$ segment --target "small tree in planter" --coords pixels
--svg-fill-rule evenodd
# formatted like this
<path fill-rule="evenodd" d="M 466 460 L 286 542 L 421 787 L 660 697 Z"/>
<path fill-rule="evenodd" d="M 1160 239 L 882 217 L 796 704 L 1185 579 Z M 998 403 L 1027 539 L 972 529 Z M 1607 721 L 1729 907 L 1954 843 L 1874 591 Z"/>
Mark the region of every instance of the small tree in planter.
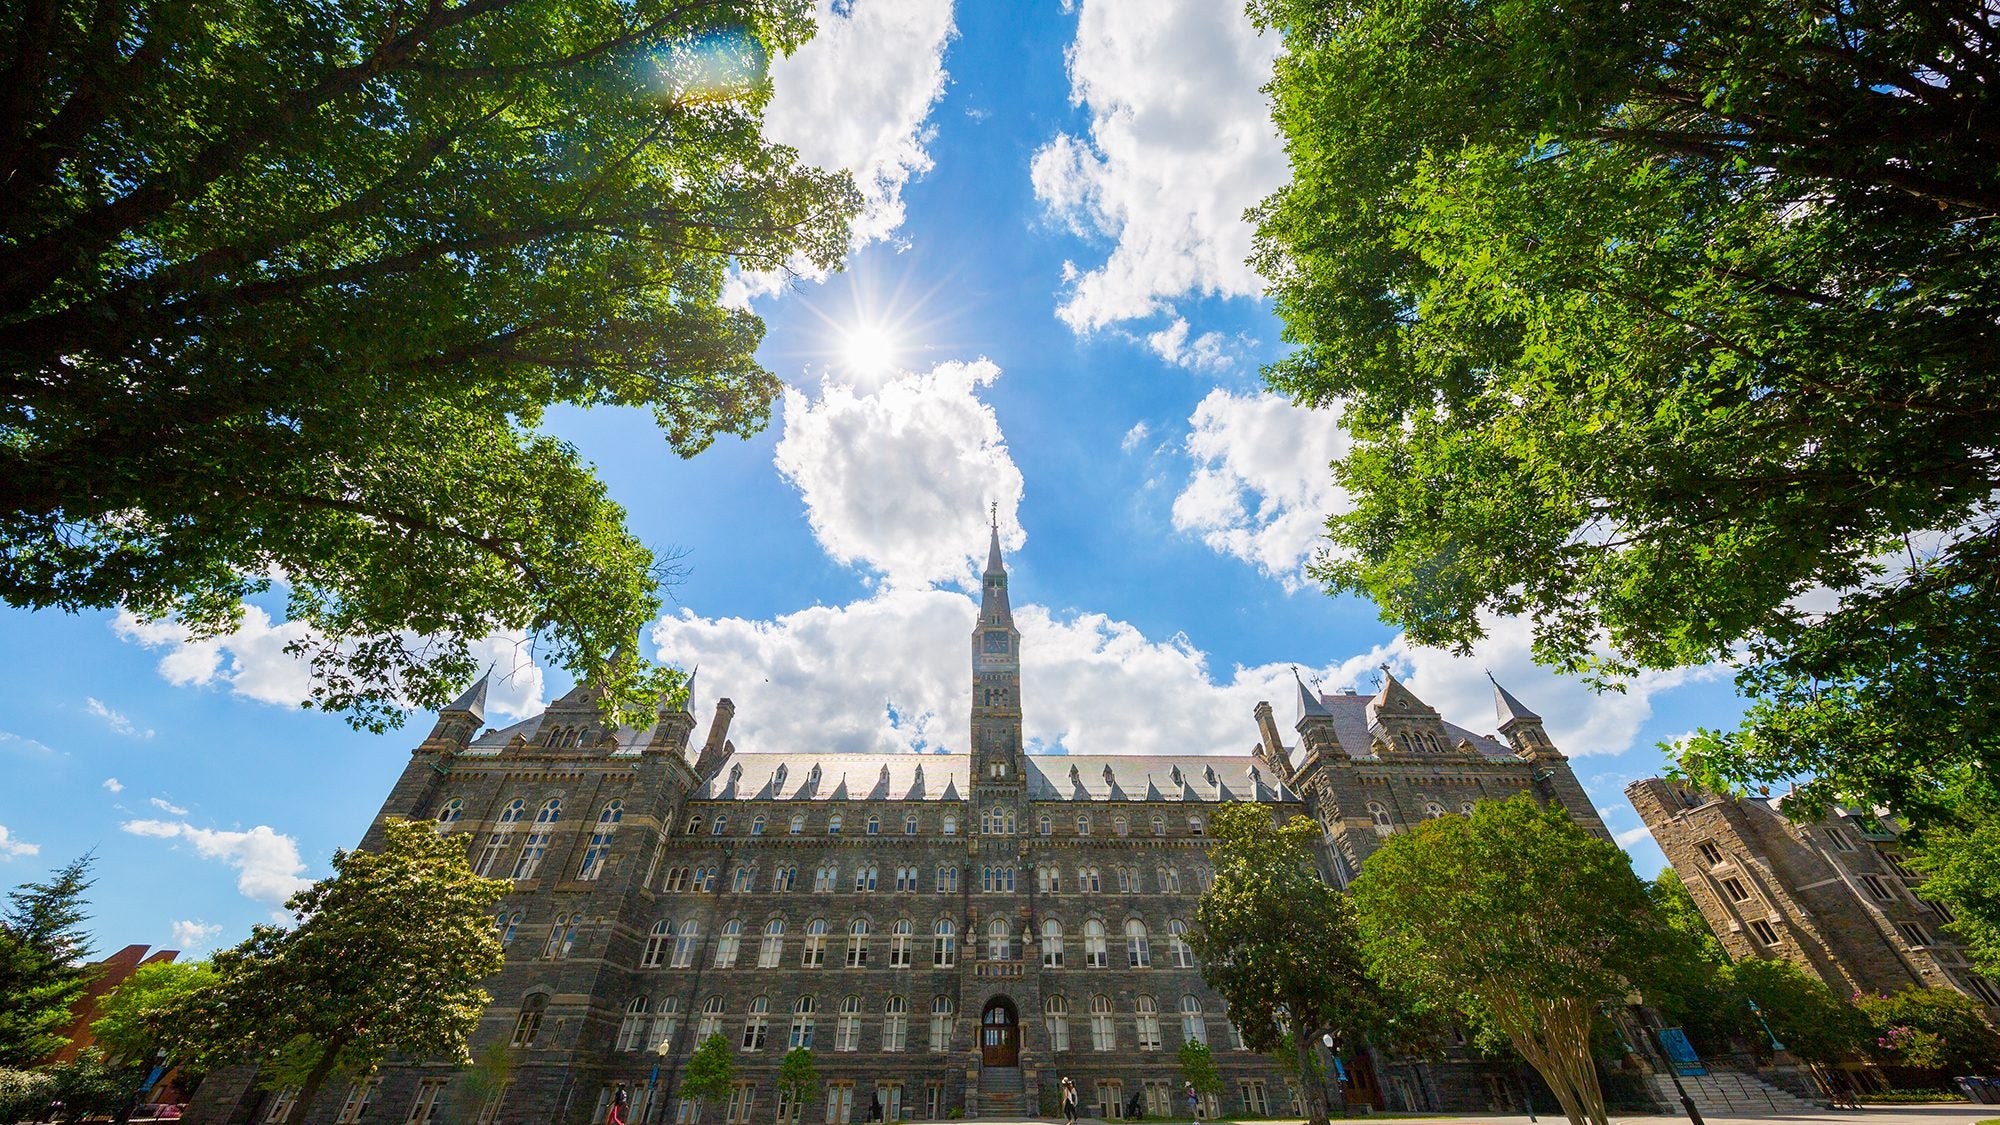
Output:
<path fill-rule="evenodd" d="M 1191 1039 L 1184 1042 L 1179 1051 L 1179 1064 L 1183 1079 L 1205 1100 L 1218 1095 L 1223 1088 L 1220 1074 L 1210 1049 L 1206 1044 Z"/>
<path fill-rule="evenodd" d="M 698 1102 L 694 1120 L 699 1120 L 702 1107 L 709 1098 L 723 1099 L 729 1095 L 734 1084 L 735 1067 L 732 1048 L 727 1037 L 718 1031 L 704 1039 L 691 1058 L 680 1086 L 682 1099 L 693 1098 Z"/>
<path fill-rule="evenodd" d="M 788 1103 L 790 1115 L 780 1115 L 779 1125 L 794 1125 L 800 1118 L 803 1105 L 817 1087 L 818 1079 L 812 1052 L 809 1048 L 794 1047 L 783 1058 L 777 1081 L 781 1103 Z"/>

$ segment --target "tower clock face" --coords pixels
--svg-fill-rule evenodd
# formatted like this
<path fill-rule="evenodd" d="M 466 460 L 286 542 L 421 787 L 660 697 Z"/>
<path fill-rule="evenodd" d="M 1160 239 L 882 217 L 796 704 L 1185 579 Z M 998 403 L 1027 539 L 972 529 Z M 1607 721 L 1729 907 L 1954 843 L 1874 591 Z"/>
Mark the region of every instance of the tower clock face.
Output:
<path fill-rule="evenodd" d="M 983 636 L 982 651 L 988 654 L 1006 654 L 1009 650 L 1009 636 L 1005 631 L 987 631 Z"/>

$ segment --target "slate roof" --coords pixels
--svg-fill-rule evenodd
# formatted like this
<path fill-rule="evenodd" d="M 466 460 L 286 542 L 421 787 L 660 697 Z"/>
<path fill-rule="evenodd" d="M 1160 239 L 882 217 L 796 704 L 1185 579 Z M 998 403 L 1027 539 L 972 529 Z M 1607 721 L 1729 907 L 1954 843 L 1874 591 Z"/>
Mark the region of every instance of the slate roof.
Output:
<path fill-rule="evenodd" d="M 1372 740 L 1368 715 L 1369 706 L 1377 697 L 1369 695 L 1338 693 L 1319 695 L 1320 702 L 1333 717 L 1335 730 L 1343 747 L 1351 758 L 1371 757 Z M 1479 733 L 1445 720 L 1443 724 L 1447 733 L 1447 743 L 1455 750 L 1461 740 L 1469 741 L 1482 757 L 1518 761 L 1510 745 L 1492 735 Z M 1295 768 L 1304 764 L 1303 746 L 1290 746 L 1287 751 Z"/>

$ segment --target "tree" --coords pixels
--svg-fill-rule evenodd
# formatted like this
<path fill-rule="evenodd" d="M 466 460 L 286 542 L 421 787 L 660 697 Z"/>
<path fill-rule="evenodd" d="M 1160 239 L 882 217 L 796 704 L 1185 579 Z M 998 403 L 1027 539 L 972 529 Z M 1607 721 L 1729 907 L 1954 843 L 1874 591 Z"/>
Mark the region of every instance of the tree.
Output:
<path fill-rule="evenodd" d="M 1607 1125 L 1603 1101 L 1593 1062 L 1591 1040 L 1601 1006 L 1617 1003 L 1658 974 L 1660 962 L 1680 947 L 1654 912 L 1621 849 L 1580 829 L 1560 808 L 1543 809 L 1524 794 L 1505 801 L 1481 801 L 1469 816 L 1441 816 L 1386 839 L 1351 888 L 1373 971 L 1434 1004 L 1495 1028 L 1546 1079 L 1573 1125 Z"/>
<path fill-rule="evenodd" d="M 1322 878 L 1315 857 L 1320 833 L 1311 821 L 1300 817 L 1278 826 L 1267 808 L 1248 802 L 1230 802 L 1218 808 L 1210 820 L 1215 880 L 1200 901 L 1189 940 L 1199 960 L 1203 979 L 1227 1001 L 1231 1019 L 1251 1050 L 1274 1051 L 1288 1040 L 1300 1075 L 1313 1074 L 1311 1047 L 1326 1032 L 1354 1041 L 1383 1024 L 1391 1008 L 1387 997 L 1365 971 L 1352 908 L 1347 898 Z M 1327 1114 L 1315 1082 L 1301 1081 L 1311 1122 L 1324 1125 Z"/>
<path fill-rule="evenodd" d="M 1850 1058 L 1862 1048 L 1869 1036 L 1866 1015 L 1816 977 L 1788 960 L 1752 958 L 1728 966 L 1725 977 L 1738 1009 L 1746 1011 L 1753 1000 L 1773 1035 L 1796 1057 L 1811 1064 L 1835 1064 Z M 1752 1020 L 1742 1036 L 1760 1056 L 1770 1054 L 1770 1041 Z"/>
<path fill-rule="evenodd" d="M 169 1023 L 192 996 L 215 983 L 216 973 L 204 962 L 152 962 L 140 965 L 124 982 L 98 1002 L 97 1017 L 91 1025 L 92 1040 L 112 1061 L 149 1064 L 171 1034 Z"/>
<path fill-rule="evenodd" d="M 667 681 L 640 668 L 629 641 L 659 607 L 657 564 L 575 449 L 535 429 L 550 405 L 647 407 L 677 455 L 762 428 L 780 382 L 754 359 L 762 321 L 720 302 L 730 270 L 837 265 L 859 200 L 848 176 L 814 170 L 761 135 L 770 57 L 792 51 L 812 33 L 808 6 L 795 0 L 491 0 L 422 4 L 383 0 L 303 7 L 278 0 L 202 0 L 164 5 L 8 1 L 0 19 L 0 323 L 0 601 L 35 608 L 128 608 L 144 619 L 176 618 L 197 637 L 230 630 L 245 598 L 281 580 L 315 675 L 311 701 L 378 730 L 410 706 L 436 707 L 477 670 L 467 645 L 496 630 L 524 630 L 547 643 L 547 655 L 631 708 L 651 708 Z"/>
<path fill-rule="evenodd" d="M 1946 823 L 1929 827 L 1909 854 L 1909 863 L 1928 877 L 1914 889 L 1919 897 L 1946 905 L 1955 919 L 1944 928 L 1965 944 L 1967 956 L 1982 973 L 2000 980 L 2000 803 L 1987 801 L 1961 803 L 1959 816 Z"/>
<path fill-rule="evenodd" d="M 1220 1093 L 1223 1088 L 1221 1076 L 1209 1046 L 1205 1043 L 1190 1039 L 1183 1042 L 1179 1050 L 1178 1060 L 1184 1082 L 1192 1086 L 1204 1099 Z"/>
<path fill-rule="evenodd" d="M 2000 1063 L 2000 1034 L 1985 1020 L 1980 1003 L 1950 988 L 1910 988 L 1891 995 L 1861 996 L 1856 1003 L 1868 1019 L 1874 1034 L 1874 1052 L 1882 1062 L 1942 1071 L 1954 1075 L 1980 1073 Z"/>
<path fill-rule="evenodd" d="M 25 1067 L 35 1065 L 70 1041 L 59 1032 L 71 1022 L 73 1005 L 83 996 L 93 971 L 83 964 L 91 951 L 88 935 L 80 928 L 87 917 L 84 895 L 93 882 L 89 874 L 95 856 L 87 854 L 56 870 L 46 882 L 28 882 L 9 894 L 10 906 L 0 921 L 0 1067 Z"/>
<path fill-rule="evenodd" d="M 1270 91 L 1292 163 L 1291 182 L 1256 209 L 1258 261 L 1296 350 L 1266 372 L 1273 387 L 1315 407 L 1340 408 L 1354 442 L 1333 472 L 1354 506 L 1328 522 L 1334 546 L 1315 571 L 1332 589 L 1364 592 L 1417 643 L 1465 648 L 1500 614 L 1531 618 L 1539 661 L 1616 680 L 1639 670 L 1730 660 L 1752 705 L 1741 731 L 1705 733 L 1684 749 L 1681 765 L 1706 786 L 1801 779 L 1809 797 L 1926 811 L 1944 782 L 2000 766 L 2000 652 L 1989 639 L 2000 605 L 2000 529 L 1989 500 L 2000 481 L 2000 366 L 1992 324 L 2000 299 L 2000 136 L 1983 127 L 2000 95 L 2000 38 L 1986 9 L 1879 0 L 1830 8 L 1794 0 L 1594 0 L 1556 5 L 1489 0 L 1253 0 L 1253 16 L 1285 38 Z"/>
<path fill-rule="evenodd" d="M 813 1056 L 810 1048 L 794 1047 L 789 1050 L 782 1060 L 776 1083 L 781 1100 L 789 1104 L 789 1123 L 797 1123 L 803 1107 L 817 1089 L 818 1078 Z M 786 1121 L 781 1120 L 780 1125 L 789 1125 Z"/>
<path fill-rule="evenodd" d="M 249 1058 L 283 1067 L 299 1090 L 294 1107 L 306 1107 L 331 1073 L 365 1073 L 391 1052 L 415 1056 L 466 1056 L 466 1043 L 490 999 L 479 983 L 502 967 L 503 953 L 491 927 L 490 909 L 511 884 L 471 874 L 462 841 L 440 836 L 429 822 L 389 821 L 380 852 L 338 851 L 333 858 L 334 875 L 295 895 L 287 904 L 299 921 L 291 930 L 260 924 L 243 944 L 212 957 L 215 979 L 170 1010 L 168 1048 L 198 1066 Z"/>
<path fill-rule="evenodd" d="M 695 1099 L 698 1105 L 712 1099 L 726 1099 L 732 1091 L 735 1077 L 735 1066 L 732 1047 L 726 1034 L 715 1032 L 702 1041 L 690 1059 L 680 1085 L 680 1096 L 684 1099 Z"/>

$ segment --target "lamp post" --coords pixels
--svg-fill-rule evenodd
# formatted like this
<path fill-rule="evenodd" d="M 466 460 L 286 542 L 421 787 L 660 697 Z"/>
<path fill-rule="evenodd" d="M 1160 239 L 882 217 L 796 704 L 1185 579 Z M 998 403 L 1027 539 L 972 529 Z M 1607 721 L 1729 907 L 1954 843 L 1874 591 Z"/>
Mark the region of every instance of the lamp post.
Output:
<path fill-rule="evenodd" d="M 1343 1067 L 1338 1054 L 1338 1038 L 1331 1032 L 1322 1034 L 1321 1041 L 1330 1056 L 1329 1080 L 1332 1092 L 1339 1108 L 1339 1116 L 1345 1119 L 1348 1115 L 1344 1087 Z"/>
<path fill-rule="evenodd" d="M 1770 1042 L 1774 1054 L 1786 1051 L 1786 1046 L 1780 1042 L 1773 1032 L 1754 998 L 1745 997 L 1750 1010 L 1757 1019 Z"/>

